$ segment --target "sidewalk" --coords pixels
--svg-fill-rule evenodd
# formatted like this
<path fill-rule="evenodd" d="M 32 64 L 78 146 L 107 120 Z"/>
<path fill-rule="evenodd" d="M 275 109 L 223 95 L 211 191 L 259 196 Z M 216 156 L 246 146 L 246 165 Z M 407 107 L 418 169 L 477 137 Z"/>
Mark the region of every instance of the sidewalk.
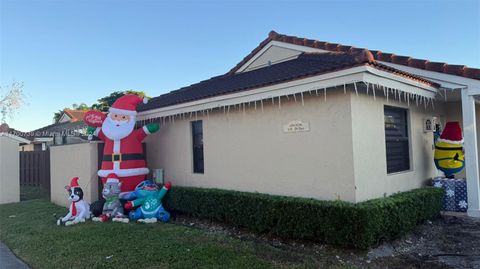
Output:
<path fill-rule="evenodd" d="M 17 258 L 3 242 L 0 242 L 0 269 L 29 269 L 29 268 L 24 262 Z"/>

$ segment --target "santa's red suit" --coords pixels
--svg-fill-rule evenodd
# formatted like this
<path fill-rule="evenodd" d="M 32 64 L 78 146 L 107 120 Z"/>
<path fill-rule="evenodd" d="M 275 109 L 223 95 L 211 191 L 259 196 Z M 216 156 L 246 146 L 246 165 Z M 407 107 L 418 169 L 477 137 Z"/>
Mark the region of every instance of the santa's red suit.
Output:
<path fill-rule="evenodd" d="M 98 173 L 104 183 L 107 176 L 113 172 L 117 175 L 122 183 L 121 190 L 123 192 L 133 191 L 138 184 L 144 180 L 149 171 L 146 165 L 142 142 L 148 134 L 155 132 L 159 129 L 158 124 L 150 124 L 135 130 L 134 127 L 136 111 L 136 106 L 143 100 L 135 95 L 124 95 L 115 101 L 115 102 L 109 110 L 110 112 L 107 117 L 103 122 L 101 127 L 96 128 L 93 134 L 105 142 L 101 168 Z M 129 119 L 125 121 L 125 116 Z M 119 135 L 116 133 L 123 133 Z"/>
<path fill-rule="evenodd" d="M 108 174 L 113 173 L 117 174 L 122 183 L 121 191 L 133 191 L 136 185 L 145 179 L 145 175 L 149 174 L 149 169 L 147 168 L 142 144 L 143 139 L 149 134 L 145 127 L 132 131 L 132 133 L 125 138 L 118 140 L 112 140 L 105 136 L 105 135 L 100 128 L 97 134 L 98 137 L 105 142 L 101 169 L 97 172 L 104 182 Z"/>

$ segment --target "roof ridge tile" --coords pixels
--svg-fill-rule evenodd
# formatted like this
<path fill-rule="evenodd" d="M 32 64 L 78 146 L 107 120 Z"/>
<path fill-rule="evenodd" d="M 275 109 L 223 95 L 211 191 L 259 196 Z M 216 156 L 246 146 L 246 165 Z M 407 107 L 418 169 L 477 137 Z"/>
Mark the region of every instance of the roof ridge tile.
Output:
<path fill-rule="evenodd" d="M 470 67 L 463 65 L 454 65 L 441 62 L 432 62 L 428 60 L 419 59 L 409 56 L 398 56 L 392 53 L 388 53 L 376 50 L 372 50 L 371 52 L 375 60 L 394 63 L 397 64 L 426 70 L 460 76 L 473 79 L 480 80 L 480 69 Z M 297 37 L 278 33 L 273 30 L 269 32 L 269 33 L 267 38 L 248 55 L 227 73 L 233 74 L 243 65 L 249 60 L 261 49 L 271 41 L 278 41 L 292 44 L 305 46 L 324 50 L 337 51 L 344 51 L 348 46 L 350 51 L 355 47 L 341 44 L 332 43 L 311 39 Z"/>

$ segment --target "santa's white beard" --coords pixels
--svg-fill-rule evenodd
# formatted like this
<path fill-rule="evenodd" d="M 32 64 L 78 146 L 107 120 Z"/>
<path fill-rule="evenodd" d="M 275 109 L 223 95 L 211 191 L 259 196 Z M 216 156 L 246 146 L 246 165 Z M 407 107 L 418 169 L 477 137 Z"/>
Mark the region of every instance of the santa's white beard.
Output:
<path fill-rule="evenodd" d="M 130 120 L 128 121 L 118 121 L 114 120 L 108 116 L 107 116 L 102 125 L 102 130 L 106 137 L 112 140 L 119 140 L 124 138 L 128 136 L 133 130 L 135 126 L 135 118 L 134 116 L 130 116 Z"/>

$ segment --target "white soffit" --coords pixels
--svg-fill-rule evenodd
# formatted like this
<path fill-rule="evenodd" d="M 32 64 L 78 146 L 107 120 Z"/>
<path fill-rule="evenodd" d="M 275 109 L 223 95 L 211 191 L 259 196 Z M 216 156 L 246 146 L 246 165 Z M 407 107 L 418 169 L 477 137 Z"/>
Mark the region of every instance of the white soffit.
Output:
<path fill-rule="evenodd" d="M 197 113 L 208 116 L 208 113 L 215 109 L 230 110 L 230 106 L 243 106 L 244 110 L 246 105 L 250 106 L 252 102 L 255 107 L 259 106 L 263 107 L 264 103 L 270 102 L 281 107 L 281 97 L 291 97 L 302 102 L 304 94 L 313 94 L 321 96 L 327 100 L 327 91 L 342 89 L 347 93 L 347 85 L 353 85 L 357 95 L 358 93 L 357 87 L 365 86 L 368 94 L 375 98 L 379 95 L 383 95 L 388 99 L 391 95 L 395 99 L 409 103 L 411 101 L 425 104 L 434 99 L 438 89 L 419 82 L 368 66 L 360 66 L 339 71 L 273 85 L 234 93 L 226 95 L 222 95 L 170 106 L 139 112 L 137 116 L 137 121 L 145 121 L 155 119 L 163 119 L 167 118 L 171 121 L 177 117 L 184 118 L 187 114 L 191 117 L 197 115 Z"/>

